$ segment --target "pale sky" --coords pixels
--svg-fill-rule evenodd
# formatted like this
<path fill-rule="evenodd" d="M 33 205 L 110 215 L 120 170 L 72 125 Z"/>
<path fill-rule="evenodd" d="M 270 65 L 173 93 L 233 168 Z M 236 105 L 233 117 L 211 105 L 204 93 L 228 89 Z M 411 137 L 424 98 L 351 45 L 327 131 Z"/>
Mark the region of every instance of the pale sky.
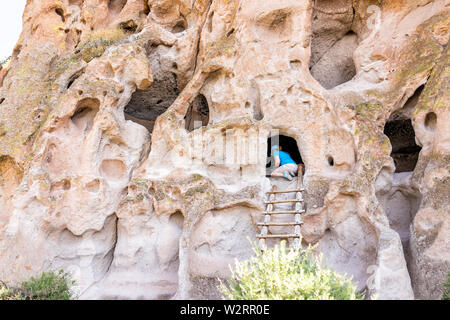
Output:
<path fill-rule="evenodd" d="M 10 0 L 6 1 L 2 1 L 0 13 L 0 61 L 12 54 L 12 50 L 19 39 L 22 28 L 22 16 L 25 6 L 26 0 Z"/>

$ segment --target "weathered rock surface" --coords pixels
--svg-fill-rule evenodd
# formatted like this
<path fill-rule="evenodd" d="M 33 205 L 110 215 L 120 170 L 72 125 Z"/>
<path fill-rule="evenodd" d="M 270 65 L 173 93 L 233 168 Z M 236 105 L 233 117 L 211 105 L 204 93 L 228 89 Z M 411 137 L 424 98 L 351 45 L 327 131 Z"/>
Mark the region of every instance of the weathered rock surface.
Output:
<path fill-rule="evenodd" d="M 328 265 L 353 276 L 360 288 L 383 299 L 440 299 L 450 260 L 450 183 L 449 40 L 450 8 L 447 0 L 380 1 L 282 0 L 80 0 L 44 1 L 28 1 L 23 18 L 23 31 L 9 65 L 0 71 L 0 279 L 14 283 L 49 269 L 62 268 L 73 271 L 81 298 L 167 299 L 218 298 L 217 279 L 229 277 L 229 265 L 252 254 L 248 238 L 255 239 L 262 216 L 264 193 L 274 184 L 287 187 L 286 182 L 266 178 L 267 138 L 277 134 L 295 138 L 305 168 L 306 210 L 302 232 L 304 244 L 316 244 Z"/>

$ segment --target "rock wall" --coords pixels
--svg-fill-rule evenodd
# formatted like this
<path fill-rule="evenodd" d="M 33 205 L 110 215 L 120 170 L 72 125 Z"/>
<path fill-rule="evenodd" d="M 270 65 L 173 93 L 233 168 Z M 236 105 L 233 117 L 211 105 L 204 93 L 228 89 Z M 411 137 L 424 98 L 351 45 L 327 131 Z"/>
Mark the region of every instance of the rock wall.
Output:
<path fill-rule="evenodd" d="M 0 71 L 0 279 L 14 283 L 49 269 L 62 268 L 73 271 L 81 299 L 218 299 L 217 282 L 230 276 L 229 265 L 253 254 L 247 238 L 256 239 L 265 193 L 273 185 L 284 182 L 266 178 L 267 144 L 270 136 L 281 135 L 295 138 L 305 167 L 306 207 L 302 232 L 304 244 L 316 244 L 316 251 L 324 253 L 325 263 L 352 276 L 361 289 L 382 299 L 439 299 L 449 266 L 450 256 L 449 182 L 450 172 L 449 52 L 448 47 L 450 12 L 448 0 L 381 1 L 269 0 L 37 0 L 28 2 L 23 17 L 23 31 L 9 65 Z M 410 121 L 412 129 L 387 130 L 386 126 L 397 120 Z M 408 159 L 404 167 L 393 161 L 403 155 Z M 410 141 L 406 147 L 397 141 Z"/>

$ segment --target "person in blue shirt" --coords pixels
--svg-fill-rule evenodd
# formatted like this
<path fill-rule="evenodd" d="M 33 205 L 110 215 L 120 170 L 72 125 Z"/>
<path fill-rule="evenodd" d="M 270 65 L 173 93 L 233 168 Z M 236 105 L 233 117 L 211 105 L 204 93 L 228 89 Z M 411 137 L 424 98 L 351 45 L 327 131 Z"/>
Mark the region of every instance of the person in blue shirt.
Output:
<path fill-rule="evenodd" d="M 283 177 L 288 180 L 292 180 L 295 175 L 297 174 L 298 170 L 298 166 L 296 163 L 287 152 L 281 151 L 281 147 L 277 145 L 274 145 L 271 150 L 271 152 L 274 158 L 275 164 L 275 170 L 271 174 L 272 177 Z"/>

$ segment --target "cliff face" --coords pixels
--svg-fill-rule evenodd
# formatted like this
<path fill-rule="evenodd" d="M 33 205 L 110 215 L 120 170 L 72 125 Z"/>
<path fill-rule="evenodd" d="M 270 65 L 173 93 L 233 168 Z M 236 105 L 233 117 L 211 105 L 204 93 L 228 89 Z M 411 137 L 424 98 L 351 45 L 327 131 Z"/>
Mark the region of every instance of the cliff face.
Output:
<path fill-rule="evenodd" d="M 262 220 L 264 193 L 280 180 L 266 178 L 267 140 L 294 138 L 290 152 L 297 152 L 305 166 L 306 208 L 302 230 L 304 244 L 316 244 L 330 266 L 354 276 L 360 287 L 382 299 L 440 299 L 450 260 L 450 184 L 449 39 L 450 8 L 447 0 L 380 1 L 374 0 L 277 0 L 40 0 L 28 1 L 23 18 L 23 31 L 8 67 L 0 71 L 0 279 L 15 282 L 49 269 L 62 268 L 73 271 L 82 298 L 135 298 L 158 299 L 181 298 L 217 298 L 216 279 L 229 277 L 229 264 L 252 255 L 249 241 L 259 232 L 256 223 Z"/>

